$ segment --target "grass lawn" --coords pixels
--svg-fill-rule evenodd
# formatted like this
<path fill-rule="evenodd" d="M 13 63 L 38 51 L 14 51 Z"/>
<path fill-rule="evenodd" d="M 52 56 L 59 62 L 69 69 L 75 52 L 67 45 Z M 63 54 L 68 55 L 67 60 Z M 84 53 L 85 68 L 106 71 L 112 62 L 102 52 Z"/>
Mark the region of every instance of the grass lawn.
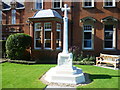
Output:
<path fill-rule="evenodd" d="M 45 88 L 46 86 L 46 85 L 42 83 L 39 79 L 44 73 L 52 67 L 56 66 L 55 65 L 45 64 L 27 65 L 22 64 L 8 63 L 3 63 L 2 66 L 2 88 Z M 90 78 L 92 81 L 93 82 L 89 84 L 84 86 L 80 86 L 77 88 L 118 88 L 118 78 L 120 78 L 120 75 L 118 75 L 118 70 L 112 70 L 99 67 L 92 66 L 88 65 L 76 65 L 77 67 L 82 68 L 85 73 L 89 73 L 90 74 Z"/>

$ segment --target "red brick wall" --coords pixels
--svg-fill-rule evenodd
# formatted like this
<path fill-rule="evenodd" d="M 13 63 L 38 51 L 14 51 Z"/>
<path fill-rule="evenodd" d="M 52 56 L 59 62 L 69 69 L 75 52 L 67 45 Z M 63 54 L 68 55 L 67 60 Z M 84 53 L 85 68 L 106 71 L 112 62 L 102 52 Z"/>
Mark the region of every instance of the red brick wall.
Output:
<path fill-rule="evenodd" d="M 73 27 L 72 25 L 73 29 L 72 28 L 73 32 L 72 37 L 73 43 L 72 41 L 73 45 L 79 46 L 81 49 L 82 50 L 82 24 L 80 21 L 80 19 L 85 18 L 83 17 L 87 17 L 89 16 L 94 18 L 98 21 L 94 24 L 95 26 L 94 42 L 94 50 L 92 51 L 84 51 L 84 53 L 88 54 L 86 53 L 97 55 L 99 55 L 100 52 L 104 53 L 119 54 L 120 54 L 120 33 L 119 34 L 120 30 L 120 27 L 117 28 L 117 50 L 115 51 L 104 51 L 103 48 L 103 41 L 104 37 L 103 24 L 101 21 L 101 19 L 102 19 L 108 16 L 112 16 L 120 20 L 119 18 L 120 16 L 120 6 L 119 7 L 117 2 L 117 7 L 113 8 L 103 8 L 103 2 L 97 2 L 96 1 L 95 6 L 94 8 L 82 8 L 82 3 L 75 3 L 73 4 L 73 8 L 74 8 L 72 12 L 73 14 Z M 118 22 L 118 26 L 120 26 L 120 22 Z M 119 52 L 116 51 L 118 51 L 119 49 Z M 120 4 L 120 2 L 118 3 Z"/>
<path fill-rule="evenodd" d="M 82 51 L 82 42 L 83 37 L 82 24 L 84 24 L 80 22 L 80 18 L 81 19 L 88 16 L 95 18 L 98 21 L 93 25 L 95 26 L 94 37 L 94 50 L 90 51 L 86 50 L 87 51 L 83 51 L 86 55 L 87 54 L 99 55 L 100 52 L 104 53 L 119 54 L 120 54 L 120 1 L 118 4 L 117 2 L 117 7 L 113 8 L 103 8 L 103 2 L 96 2 L 94 8 L 82 8 L 82 3 L 78 2 L 70 3 L 72 2 L 63 2 L 62 5 L 64 6 L 65 3 L 68 4 L 69 7 L 71 7 L 71 9 L 68 14 L 69 20 L 69 47 L 74 46 L 79 46 L 81 51 Z M 112 16 L 118 19 L 119 19 L 117 31 L 117 50 L 115 51 L 104 51 L 103 48 L 103 41 L 104 37 L 103 24 L 100 20 L 108 16 Z M 24 28 L 23 26 L 24 33 L 29 34 L 30 34 L 30 28 L 29 23 L 27 23 L 29 17 L 31 17 L 37 12 L 34 9 L 34 3 L 32 2 L 25 2 L 25 9 L 20 12 L 21 11 L 17 11 L 17 23 L 24 23 Z M 50 2 L 44 2 L 44 9 L 51 9 L 52 7 L 52 3 Z M 39 50 L 41 51 L 35 51 L 31 52 L 34 54 L 31 56 L 36 57 L 40 55 L 38 54 L 43 52 L 44 51 Z M 8 20 L 7 18 L 9 25 L 11 22 L 11 11 L 8 11 L 7 14 Z M 3 11 L 3 24 L 6 24 L 6 15 Z M 63 16 L 63 12 L 59 9 L 54 9 L 58 12 Z M 55 56 L 56 58 L 56 54 L 54 54 L 53 57 Z M 42 53 L 41 56 L 44 56 Z M 46 54 L 47 52 L 47 51 L 45 52 Z M 49 51 L 48 52 L 49 54 Z"/>

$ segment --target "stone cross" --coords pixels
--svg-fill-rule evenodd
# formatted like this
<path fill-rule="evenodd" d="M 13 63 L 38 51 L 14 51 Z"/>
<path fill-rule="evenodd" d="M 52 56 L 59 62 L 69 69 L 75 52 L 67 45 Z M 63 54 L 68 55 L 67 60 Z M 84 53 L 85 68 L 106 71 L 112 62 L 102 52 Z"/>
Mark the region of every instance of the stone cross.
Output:
<path fill-rule="evenodd" d="M 66 3 L 64 6 L 64 8 L 62 8 L 62 11 L 64 11 L 64 19 L 63 17 L 64 23 L 64 33 L 63 36 L 64 34 L 63 38 L 64 36 L 63 41 L 63 52 L 61 52 L 67 54 L 68 52 L 68 15 L 67 17 L 68 12 L 70 9 Z"/>

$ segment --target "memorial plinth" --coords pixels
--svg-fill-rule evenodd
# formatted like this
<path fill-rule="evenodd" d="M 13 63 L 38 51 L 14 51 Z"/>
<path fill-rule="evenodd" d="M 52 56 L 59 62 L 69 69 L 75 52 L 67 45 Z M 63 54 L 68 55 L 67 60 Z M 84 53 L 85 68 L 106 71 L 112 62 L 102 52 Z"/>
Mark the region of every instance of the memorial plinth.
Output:
<path fill-rule="evenodd" d="M 60 83 L 73 84 L 77 84 L 85 82 L 85 78 L 83 72 L 81 71 L 83 70 L 73 66 L 72 62 L 73 58 L 73 54 L 68 52 L 68 19 L 67 14 L 68 10 L 70 10 L 70 8 L 68 8 L 67 3 L 66 5 L 65 3 L 64 8 L 62 8 L 62 11 L 64 11 L 64 19 L 63 17 L 64 23 L 64 30 L 63 45 L 63 52 L 58 54 L 58 58 L 57 62 L 58 62 L 57 66 L 50 69 L 46 74 L 45 80 L 49 82 Z"/>

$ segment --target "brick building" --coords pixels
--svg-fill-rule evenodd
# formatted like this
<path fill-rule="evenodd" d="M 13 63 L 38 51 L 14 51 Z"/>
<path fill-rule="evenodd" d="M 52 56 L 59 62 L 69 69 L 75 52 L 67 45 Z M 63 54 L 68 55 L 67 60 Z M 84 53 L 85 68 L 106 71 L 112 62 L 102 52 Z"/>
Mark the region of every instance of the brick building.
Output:
<path fill-rule="evenodd" d="M 69 47 L 74 46 L 78 46 L 80 49 L 80 51 L 83 51 L 84 55 L 88 54 L 97 56 L 101 53 L 114 54 L 120 54 L 120 1 L 118 0 L 100 0 L 100 2 L 95 2 L 95 0 L 81 0 L 81 2 L 73 2 L 73 0 L 70 1 L 72 2 L 68 2 L 64 0 L 52 0 L 48 2 L 47 0 L 29 0 L 29 2 L 26 0 L 12 0 L 11 2 L 7 2 L 7 0 L 3 0 L 2 3 L 2 39 L 6 39 L 10 34 L 17 33 L 25 33 L 31 35 L 33 40 L 32 39 L 31 55 L 33 59 L 39 59 L 43 57 L 56 58 L 58 53 L 62 51 L 63 26 L 63 22 L 62 17 L 63 17 L 63 13 L 61 10 L 64 4 L 68 4 L 68 5 L 71 9 L 69 13 L 68 12 L 69 22 Z"/>

